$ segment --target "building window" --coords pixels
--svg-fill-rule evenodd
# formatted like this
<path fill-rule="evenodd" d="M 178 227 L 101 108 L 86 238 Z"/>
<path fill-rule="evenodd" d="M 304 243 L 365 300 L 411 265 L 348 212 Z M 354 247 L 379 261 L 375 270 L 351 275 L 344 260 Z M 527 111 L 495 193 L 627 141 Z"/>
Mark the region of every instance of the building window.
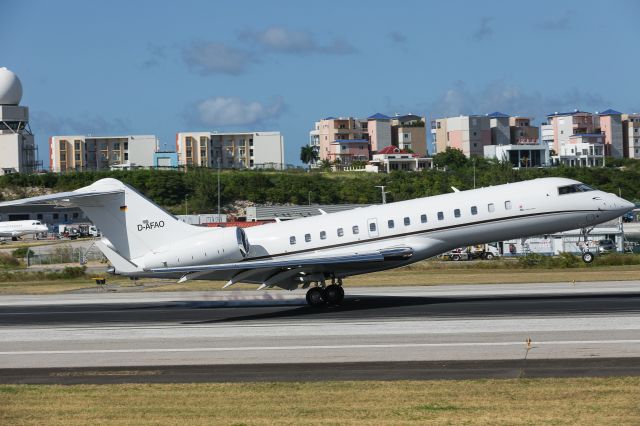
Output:
<path fill-rule="evenodd" d="M 371 232 L 375 232 L 376 230 L 376 224 L 373 222 L 372 221 L 369 225 L 369 228 Z"/>
<path fill-rule="evenodd" d="M 311 234 L 305 234 L 305 242 L 310 242 L 311 240 Z"/>
<path fill-rule="evenodd" d="M 389 229 L 393 229 L 394 227 L 394 220 L 388 220 L 388 227 Z"/>
<path fill-rule="evenodd" d="M 437 215 L 438 220 L 443 220 L 444 218 L 444 213 L 442 212 L 438 212 Z"/>
<path fill-rule="evenodd" d="M 422 214 L 420 217 L 421 221 L 421 223 L 427 223 L 427 216 L 426 214 Z"/>
<path fill-rule="evenodd" d="M 405 226 L 409 226 L 410 224 L 410 219 L 409 217 L 405 217 L 404 220 L 404 224 Z"/>
<path fill-rule="evenodd" d="M 359 227 L 356 225 L 352 227 L 352 231 L 354 235 L 359 234 Z"/>
<path fill-rule="evenodd" d="M 296 237 L 294 236 L 290 236 L 290 245 L 295 245 L 296 243 Z"/>
<path fill-rule="evenodd" d="M 343 228 L 338 228 L 337 231 L 337 235 L 338 237 L 342 237 L 344 234 Z"/>
<path fill-rule="evenodd" d="M 493 203 L 489 203 L 488 206 L 488 211 L 492 213 L 493 212 L 495 211 L 495 207 Z"/>
<path fill-rule="evenodd" d="M 510 210 L 512 208 L 512 204 L 511 201 L 505 201 L 505 208 L 506 210 Z"/>
<path fill-rule="evenodd" d="M 58 213 L 54 213 L 53 216 L 53 220 L 57 220 L 59 219 L 59 215 Z"/>
<path fill-rule="evenodd" d="M 471 214 L 473 215 L 477 215 L 477 213 L 478 211 L 476 206 L 472 206 L 471 209 Z"/>
<path fill-rule="evenodd" d="M 455 218 L 459 218 L 461 216 L 461 212 L 460 209 L 455 209 L 454 212 L 454 216 Z"/>
<path fill-rule="evenodd" d="M 326 233 L 325 231 L 321 231 L 320 234 L 320 238 L 321 240 L 325 240 L 326 238 Z"/>

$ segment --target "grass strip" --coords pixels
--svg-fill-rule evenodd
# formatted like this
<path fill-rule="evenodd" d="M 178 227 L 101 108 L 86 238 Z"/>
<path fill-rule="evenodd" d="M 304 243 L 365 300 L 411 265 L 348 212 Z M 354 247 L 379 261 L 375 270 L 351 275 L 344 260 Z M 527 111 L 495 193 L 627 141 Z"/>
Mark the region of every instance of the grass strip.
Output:
<path fill-rule="evenodd" d="M 636 424 L 640 418 L 640 405 L 636 402 L 640 391 L 640 377 L 618 377 L 612 378 L 409 381 L 384 382 L 378 381 L 266 383 L 85 385 L 64 386 L 52 385 L 0 385 L 0 423 L 10 425 L 81 425 L 102 423 L 123 424 L 190 424 L 256 425 L 279 424 L 492 424 L 606 424 L 627 425 Z"/>

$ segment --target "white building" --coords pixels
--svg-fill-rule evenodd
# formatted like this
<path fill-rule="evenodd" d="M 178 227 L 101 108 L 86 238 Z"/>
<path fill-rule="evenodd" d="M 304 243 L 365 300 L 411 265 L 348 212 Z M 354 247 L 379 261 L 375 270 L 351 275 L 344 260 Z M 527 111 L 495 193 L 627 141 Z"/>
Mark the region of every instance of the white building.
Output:
<path fill-rule="evenodd" d="M 419 157 L 418 155 L 406 152 L 394 146 L 389 146 L 384 148 L 372 156 L 372 160 L 368 164 L 365 169 L 368 172 L 388 172 L 396 170 L 413 171 L 418 171 L 433 167 L 433 162 L 432 158 L 424 157 Z"/>
<path fill-rule="evenodd" d="M 209 132 L 182 132 L 177 134 L 176 141 L 176 150 L 178 154 L 178 162 L 180 166 L 194 166 L 215 168 L 219 166 L 223 168 L 246 168 L 253 169 L 266 168 L 285 169 L 284 154 L 284 145 L 283 136 L 278 132 L 231 132 L 227 133 Z"/>
<path fill-rule="evenodd" d="M 605 148 L 602 134 L 579 134 L 570 136 L 567 143 L 560 145 L 559 150 L 555 156 L 552 156 L 552 161 L 555 165 L 578 166 L 588 167 L 599 166 L 604 166 L 605 156 Z"/>
<path fill-rule="evenodd" d="M 541 145 L 488 145 L 484 147 L 484 158 L 495 159 L 501 161 L 510 162 L 514 168 L 541 167 L 545 167 L 550 165 L 549 147 L 545 144 Z"/>
<path fill-rule="evenodd" d="M 540 127 L 541 140 L 541 144 L 546 145 L 550 151 L 554 149 L 554 132 L 553 125 L 549 124 L 542 124 Z"/>
<path fill-rule="evenodd" d="M 66 136 L 52 136 L 49 141 L 50 161 L 50 170 L 56 172 L 119 169 L 151 168 L 154 164 L 154 154 L 157 150 L 158 140 L 155 135 L 94 136 L 76 135 L 68 135 Z"/>
<path fill-rule="evenodd" d="M 19 79 L 14 73 L 3 67 L 0 72 L 0 175 L 12 173 L 31 173 L 38 170 L 41 165 L 37 159 L 37 148 L 35 144 L 34 137 L 29 128 L 29 107 L 19 106 L 22 95 L 22 86 Z"/>

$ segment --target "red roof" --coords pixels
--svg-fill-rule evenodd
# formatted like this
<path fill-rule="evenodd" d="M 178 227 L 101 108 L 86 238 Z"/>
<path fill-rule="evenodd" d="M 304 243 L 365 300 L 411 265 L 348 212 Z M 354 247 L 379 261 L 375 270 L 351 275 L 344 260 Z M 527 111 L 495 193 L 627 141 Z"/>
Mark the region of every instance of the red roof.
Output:
<path fill-rule="evenodd" d="M 401 150 L 397 147 L 392 145 L 384 148 L 378 151 L 377 150 L 377 154 L 408 154 L 408 152 L 404 150 Z M 411 154 L 416 158 L 417 154 Z"/>

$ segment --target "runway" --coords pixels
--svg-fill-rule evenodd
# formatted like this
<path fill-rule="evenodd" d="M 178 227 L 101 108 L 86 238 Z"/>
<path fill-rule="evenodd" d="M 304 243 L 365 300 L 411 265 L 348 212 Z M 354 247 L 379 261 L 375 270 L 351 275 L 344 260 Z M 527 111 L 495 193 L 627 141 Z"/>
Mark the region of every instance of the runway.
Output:
<path fill-rule="evenodd" d="M 135 381 L 228 380 L 310 380 L 322 378 L 386 379 L 395 378 L 498 377 L 520 375 L 640 374 L 640 281 L 620 282 L 415 287 L 349 288 L 342 307 L 311 308 L 304 305 L 304 292 L 256 291 L 111 294 L 40 296 L 0 296 L 0 382 L 103 382 L 111 380 Z"/>

